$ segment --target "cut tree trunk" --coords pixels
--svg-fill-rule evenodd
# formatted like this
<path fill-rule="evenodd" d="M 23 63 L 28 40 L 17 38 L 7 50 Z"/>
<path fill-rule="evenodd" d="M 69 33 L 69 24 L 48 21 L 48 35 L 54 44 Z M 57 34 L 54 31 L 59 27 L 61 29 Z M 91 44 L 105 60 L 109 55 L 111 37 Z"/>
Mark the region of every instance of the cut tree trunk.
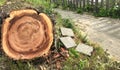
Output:
<path fill-rule="evenodd" d="M 38 14 L 36 11 L 29 9 L 25 9 L 27 10 L 21 10 L 13 11 L 10 13 L 10 17 L 6 18 L 4 22 L 3 21 L 2 32 L 2 46 L 5 53 L 11 58 L 16 59 L 14 60 L 27 59 L 32 59 L 36 57 L 40 57 L 45 55 L 48 54 L 49 51 L 53 41 L 53 40 L 52 23 L 48 16 L 46 14 L 42 13 Z"/>

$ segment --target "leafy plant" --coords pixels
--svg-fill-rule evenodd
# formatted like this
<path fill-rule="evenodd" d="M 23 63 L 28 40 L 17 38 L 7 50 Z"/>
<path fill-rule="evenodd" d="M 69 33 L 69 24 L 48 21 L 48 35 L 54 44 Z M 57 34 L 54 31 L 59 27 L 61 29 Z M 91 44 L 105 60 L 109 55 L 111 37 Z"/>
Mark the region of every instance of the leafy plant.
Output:
<path fill-rule="evenodd" d="M 40 6 L 44 8 L 43 12 L 49 15 L 51 14 L 53 10 L 54 4 L 50 4 L 50 1 L 40 0 L 25 0 L 25 1 L 30 3 L 34 5 L 36 7 Z"/>
<path fill-rule="evenodd" d="M 80 60 L 79 63 L 79 70 L 83 70 L 87 67 L 89 67 L 89 63 L 88 60 Z"/>
<path fill-rule="evenodd" d="M 104 8 L 100 8 L 98 13 L 94 13 L 95 16 L 104 17 L 108 16 L 109 15 L 109 11 Z"/>
<path fill-rule="evenodd" d="M 83 13 L 83 9 L 81 8 L 77 8 L 76 12 L 77 10 L 77 14 L 78 13 L 82 14 Z"/>
<path fill-rule="evenodd" d="M 87 12 L 92 12 L 94 9 L 95 8 L 91 5 L 86 5 L 84 10 Z"/>
<path fill-rule="evenodd" d="M 87 34 L 83 35 L 81 37 L 82 42 L 85 43 L 88 41 L 87 36 Z"/>
<path fill-rule="evenodd" d="M 74 26 L 69 19 L 63 19 L 63 23 L 62 23 L 64 27 L 69 28 L 74 28 Z"/>
<path fill-rule="evenodd" d="M 120 18 L 120 7 L 116 8 L 111 8 L 109 11 L 109 16 L 115 18 Z"/>
<path fill-rule="evenodd" d="M 79 58 L 77 57 L 79 57 L 79 53 L 73 48 L 71 48 L 70 50 L 69 48 L 69 53 L 71 57 Z"/>

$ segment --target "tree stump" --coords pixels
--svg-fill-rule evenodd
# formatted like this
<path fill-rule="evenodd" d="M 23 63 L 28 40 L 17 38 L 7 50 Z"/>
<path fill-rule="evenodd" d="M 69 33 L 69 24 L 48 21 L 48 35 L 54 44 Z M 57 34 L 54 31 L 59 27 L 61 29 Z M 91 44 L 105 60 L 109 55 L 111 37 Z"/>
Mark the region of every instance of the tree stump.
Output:
<path fill-rule="evenodd" d="M 36 57 L 40 57 L 45 55 L 48 54 L 48 50 L 49 51 L 53 41 L 53 36 L 52 23 L 50 19 L 46 14 L 42 13 L 38 14 L 35 10 L 27 9 L 26 10 L 22 10 L 12 11 L 9 16 L 11 17 L 6 18 L 4 22 L 3 21 L 2 32 L 2 47 L 5 53 L 11 58 L 16 59 L 14 60 L 27 59 L 32 59 Z"/>

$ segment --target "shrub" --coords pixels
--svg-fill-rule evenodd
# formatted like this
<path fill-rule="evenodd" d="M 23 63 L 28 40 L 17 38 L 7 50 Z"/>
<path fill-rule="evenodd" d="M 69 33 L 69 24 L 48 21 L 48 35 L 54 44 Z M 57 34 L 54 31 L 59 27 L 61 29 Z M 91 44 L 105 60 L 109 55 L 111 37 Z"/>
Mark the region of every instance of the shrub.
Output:
<path fill-rule="evenodd" d="M 109 16 L 115 18 L 120 18 L 120 7 L 116 8 L 111 8 L 109 11 Z"/>
<path fill-rule="evenodd" d="M 77 10 L 77 14 L 78 13 L 82 14 L 83 13 L 83 9 L 81 8 L 77 8 L 76 12 Z"/>
<path fill-rule="evenodd" d="M 63 19 L 63 23 L 62 23 L 64 27 L 70 28 L 74 28 L 74 26 L 69 19 Z"/>
<path fill-rule="evenodd" d="M 85 11 L 88 12 L 92 12 L 94 9 L 94 7 L 90 5 L 88 5 L 85 7 Z"/>
<path fill-rule="evenodd" d="M 93 13 L 96 15 L 94 16 L 105 17 L 109 15 L 108 9 L 107 11 L 105 8 L 104 8 L 100 8 L 98 13 Z"/>

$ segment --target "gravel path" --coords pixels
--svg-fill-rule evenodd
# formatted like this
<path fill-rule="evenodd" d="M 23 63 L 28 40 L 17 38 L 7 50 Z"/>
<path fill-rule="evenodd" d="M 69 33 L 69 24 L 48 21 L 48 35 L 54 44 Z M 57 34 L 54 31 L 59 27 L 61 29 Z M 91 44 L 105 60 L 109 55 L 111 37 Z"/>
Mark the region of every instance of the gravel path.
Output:
<path fill-rule="evenodd" d="M 102 17 L 97 18 L 93 16 L 85 14 L 81 15 L 71 11 L 67 11 L 63 10 L 65 11 L 58 9 L 56 9 L 54 10 L 61 14 L 62 17 L 65 18 L 72 19 L 74 21 L 75 25 L 78 25 L 81 29 L 83 31 L 88 34 L 88 36 L 90 39 L 91 40 L 95 42 L 100 44 L 104 50 L 108 50 L 109 53 L 114 57 L 116 58 L 113 58 L 120 61 L 120 20 L 118 19 L 114 19 Z"/>

